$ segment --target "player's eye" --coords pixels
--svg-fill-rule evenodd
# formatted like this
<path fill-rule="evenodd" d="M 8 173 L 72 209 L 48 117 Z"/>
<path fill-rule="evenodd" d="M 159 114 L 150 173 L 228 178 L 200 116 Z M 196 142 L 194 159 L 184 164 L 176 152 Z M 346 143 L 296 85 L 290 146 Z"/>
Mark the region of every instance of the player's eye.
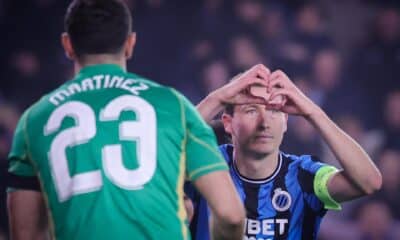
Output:
<path fill-rule="evenodd" d="M 252 108 L 250 109 L 246 109 L 245 112 L 247 114 L 252 115 L 257 113 L 257 110 Z"/>

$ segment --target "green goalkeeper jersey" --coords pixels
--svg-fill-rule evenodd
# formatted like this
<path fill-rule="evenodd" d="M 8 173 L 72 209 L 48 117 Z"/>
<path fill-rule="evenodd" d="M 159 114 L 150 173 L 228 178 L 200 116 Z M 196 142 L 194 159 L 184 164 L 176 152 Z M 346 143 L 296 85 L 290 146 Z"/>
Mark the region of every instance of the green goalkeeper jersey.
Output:
<path fill-rule="evenodd" d="M 212 171 L 227 170 L 226 164 L 218 152 L 214 134 L 188 100 L 174 90 L 126 72 L 118 66 L 105 64 L 85 67 L 71 80 L 44 97 L 24 112 L 18 124 L 9 156 L 9 174 L 24 178 L 38 177 L 47 203 L 54 238 L 62 240 L 111 239 L 190 239 L 183 201 L 183 184 L 185 177 L 193 181 L 199 177 Z"/>

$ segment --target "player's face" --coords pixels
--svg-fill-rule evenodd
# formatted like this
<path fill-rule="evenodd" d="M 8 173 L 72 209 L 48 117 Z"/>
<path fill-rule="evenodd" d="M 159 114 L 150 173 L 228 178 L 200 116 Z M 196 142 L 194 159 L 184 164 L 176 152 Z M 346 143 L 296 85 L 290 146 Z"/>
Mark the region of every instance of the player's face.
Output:
<path fill-rule="evenodd" d="M 266 155 L 278 150 L 287 127 L 287 115 L 284 113 L 279 111 L 266 109 L 265 105 L 255 104 L 250 104 L 246 105 L 239 105 L 234 107 L 234 116 L 224 115 L 225 130 L 232 135 L 232 139 L 236 149 L 240 150 L 243 154 L 256 154 L 260 156 Z"/>

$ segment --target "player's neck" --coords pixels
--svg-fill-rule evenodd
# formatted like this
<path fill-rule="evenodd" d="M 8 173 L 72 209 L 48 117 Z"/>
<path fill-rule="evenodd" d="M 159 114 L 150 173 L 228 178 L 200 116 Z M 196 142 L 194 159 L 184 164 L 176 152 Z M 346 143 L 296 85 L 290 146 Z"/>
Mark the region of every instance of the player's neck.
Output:
<path fill-rule="evenodd" d="M 122 69 L 126 71 L 126 58 L 108 54 L 94 54 L 92 55 L 86 55 L 79 60 L 80 61 L 75 61 L 74 66 L 75 74 L 79 72 L 82 68 L 93 65 L 104 64 L 112 64 L 119 65 Z"/>
<path fill-rule="evenodd" d="M 257 159 L 249 154 L 245 154 L 239 151 L 234 151 L 233 156 L 237 168 L 240 174 L 246 177 L 253 179 L 264 179 L 272 175 L 276 168 L 278 164 L 279 150 L 277 150 L 267 155 L 261 159 Z"/>

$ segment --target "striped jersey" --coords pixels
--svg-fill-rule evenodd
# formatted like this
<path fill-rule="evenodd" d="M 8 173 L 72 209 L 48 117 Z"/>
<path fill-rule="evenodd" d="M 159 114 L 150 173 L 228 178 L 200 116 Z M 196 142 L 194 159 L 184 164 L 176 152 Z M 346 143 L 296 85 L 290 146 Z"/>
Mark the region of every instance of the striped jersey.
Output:
<path fill-rule="evenodd" d="M 316 195 L 314 191 L 314 177 L 318 171 L 329 166 L 317 161 L 315 157 L 308 155 L 297 156 L 286 154 L 282 152 L 279 153 L 278 165 L 274 172 L 268 177 L 264 179 L 251 179 L 241 175 L 237 169 L 233 157 L 233 146 L 229 144 L 219 146 L 220 150 L 228 164 L 230 169 L 230 174 L 241 199 L 244 204 L 246 211 L 246 220 L 245 225 L 244 240 L 284 240 L 282 239 L 295 240 L 299 239 L 310 240 L 315 239 L 320 225 L 321 220 L 327 211 L 323 203 Z M 191 224 L 191 228 L 193 239 L 200 240 L 209 240 L 208 220 L 210 213 L 205 200 L 193 189 L 191 185 L 187 184 L 185 191 L 193 199 L 195 208 L 195 214 Z"/>

